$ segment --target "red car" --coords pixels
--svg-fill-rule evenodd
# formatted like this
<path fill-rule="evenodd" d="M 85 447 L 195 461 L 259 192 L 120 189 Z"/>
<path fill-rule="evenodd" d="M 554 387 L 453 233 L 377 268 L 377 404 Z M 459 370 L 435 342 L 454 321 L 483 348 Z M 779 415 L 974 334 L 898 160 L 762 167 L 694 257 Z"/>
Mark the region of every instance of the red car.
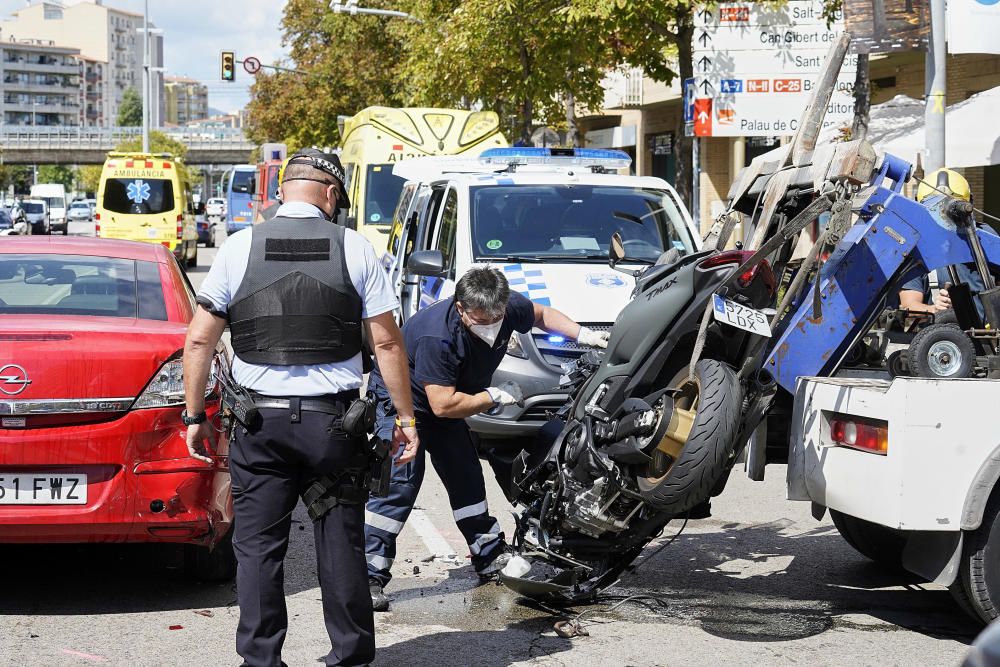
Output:
<path fill-rule="evenodd" d="M 0 240 L 0 543 L 103 542 L 159 542 L 184 544 L 186 572 L 198 580 L 230 579 L 236 573 L 231 541 L 232 508 L 226 434 L 220 432 L 213 465 L 188 457 L 181 415 L 184 397 L 181 358 L 187 325 L 193 314 L 194 294 L 172 254 L 161 245 L 127 241 L 41 236 Z M 208 416 L 218 424 L 218 388 L 214 374 L 206 389 Z M 216 356 L 216 372 L 227 372 L 228 359 L 221 344 Z"/>

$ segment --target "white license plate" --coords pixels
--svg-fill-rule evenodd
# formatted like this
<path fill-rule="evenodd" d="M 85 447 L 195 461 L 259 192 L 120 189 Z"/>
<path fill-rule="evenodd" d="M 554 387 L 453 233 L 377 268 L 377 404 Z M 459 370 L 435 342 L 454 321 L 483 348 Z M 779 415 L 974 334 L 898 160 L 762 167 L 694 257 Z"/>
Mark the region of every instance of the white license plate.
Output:
<path fill-rule="evenodd" d="M 30 473 L 8 474 L 0 473 L 0 505 L 82 505 L 87 503 L 87 475 L 83 474 L 48 473 Z"/>
<path fill-rule="evenodd" d="M 749 332 L 766 337 L 771 337 L 771 332 L 767 317 L 763 312 L 747 307 L 715 294 L 714 299 L 714 313 L 717 320 Z"/>

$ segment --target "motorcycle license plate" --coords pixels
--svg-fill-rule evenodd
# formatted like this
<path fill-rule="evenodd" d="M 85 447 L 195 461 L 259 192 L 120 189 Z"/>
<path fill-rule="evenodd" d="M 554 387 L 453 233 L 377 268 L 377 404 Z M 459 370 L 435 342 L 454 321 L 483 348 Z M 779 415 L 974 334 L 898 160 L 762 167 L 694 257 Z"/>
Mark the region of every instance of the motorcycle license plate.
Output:
<path fill-rule="evenodd" d="M 715 318 L 719 321 L 749 332 L 766 337 L 771 337 L 771 332 L 766 315 L 762 312 L 742 305 L 717 294 L 713 295 Z"/>

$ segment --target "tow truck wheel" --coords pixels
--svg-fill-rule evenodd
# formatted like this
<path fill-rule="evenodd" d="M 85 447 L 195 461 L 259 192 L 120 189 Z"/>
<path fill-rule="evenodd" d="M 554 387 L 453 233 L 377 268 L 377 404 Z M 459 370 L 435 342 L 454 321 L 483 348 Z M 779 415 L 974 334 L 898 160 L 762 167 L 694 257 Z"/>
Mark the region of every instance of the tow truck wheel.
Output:
<path fill-rule="evenodd" d="M 975 350 L 969 337 L 955 324 L 933 324 L 924 328 L 913 338 L 908 351 L 908 365 L 913 376 L 932 379 L 965 378 L 972 376 L 975 362 Z"/>
<path fill-rule="evenodd" d="M 949 588 L 961 608 L 975 619 L 984 623 L 989 623 L 1000 616 L 998 609 L 1000 602 L 1000 494 L 995 490 L 987 505 L 979 529 L 964 532 L 963 544 L 958 576 Z"/>
<path fill-rule="evenodd" d="M 858 552 L 884 569 L 895 571 L 902 571 L 902 555 L 906 542 L 906 538 L 903 532 L 830 509 L 833 523 L 846 542 Z"/>
<path fill-rule="evenodd" d="M 184 565 L 185 575 L 192 580 L 207 582 L 218 582 L 232 580 L 236 574 L 236 560 L 232 540 L 235 527 L 231 525 L 225 536 L 213 547 L 189 544 L 183 547 Z"/>
<path fill-rule="evenodd" d="M 666 434 L 653 452 L 651 461 L 636 479 L 641 494 L 645 500 L 658 510 L 678 515 L 708 499 L 720 478 L 726 473 L 740 421 L 741 391 L 734 371 L 719 361 L 706 359 L 698 362 L 693 380 L 688 382 L 686 375 L 677 385 L 681 391 L 675 396 L 673 414 Z"/>

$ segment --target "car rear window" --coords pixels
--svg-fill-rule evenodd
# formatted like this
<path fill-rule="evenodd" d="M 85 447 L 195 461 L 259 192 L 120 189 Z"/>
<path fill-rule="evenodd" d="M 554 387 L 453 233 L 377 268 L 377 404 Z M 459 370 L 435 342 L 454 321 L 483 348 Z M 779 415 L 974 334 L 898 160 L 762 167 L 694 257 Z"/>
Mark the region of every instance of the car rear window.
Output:
<path fill-rule="evenodd" d="M 166 321 L 167 313 L 157 265 L 152 262 L 115 258 L 67 255 L 34 254 L 0 254 L 0 314 L 81 315 L 147 319 Z"/>
<path fill-rule="evenodd" d="M 44 212 L 44 205 L 40 203 L 32 203 L 28 203 L 22 204 L 22 208 L 28 213 L 32 213 L 32 214 Z"/>
<path fill-rule="evenodd" d="M 111 212 L 123 214 L 159 214 L 171 211 L 175 204 L 174 200 L 173 183 L 168 179 L 118 178 L 108 178 L 105 184 L 103 204 L 105 209 Z"/>

